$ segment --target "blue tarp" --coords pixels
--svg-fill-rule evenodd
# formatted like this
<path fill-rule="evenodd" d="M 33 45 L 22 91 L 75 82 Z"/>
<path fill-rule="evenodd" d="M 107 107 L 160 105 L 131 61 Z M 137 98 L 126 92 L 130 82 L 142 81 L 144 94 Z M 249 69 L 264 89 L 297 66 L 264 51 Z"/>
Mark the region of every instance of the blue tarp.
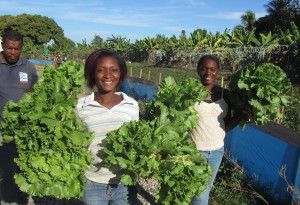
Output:
<path fill-rule="evenodd" d="M 268 193 L 276 203 L 289 204 L 292 200 L 293 193 L 288 193 L 288 184 L 293 185 L 300 190 L 299 175 L 300 171 L 299 162 L 299 148 L 273 136 L 249 124 L 242 130 L 238 126 L 230 132 L 227 135 L 225 139 L 225 149 L 230 152 L 230 157 L 238 162 L 244 169 L 247 175 L 255 179 L 255 184 L 267 189 Z M 287 183 L 279 174 L 283 167 L 285 170 L 285 175 Z"/>
<path fill-rule="evenodd" d="M 28 60 L 34 64 L 54 64 L 54 61 L 52 60 L 40 60 L 34 59 L 30 59 Z"/>
<path fill-rule="evenodd" d="M 137 100 L 149 100 L 147 101 L 154 99 L 154 97 L 158 89 L 158 86 L 154 82 L 145 80 L 138 78 L 128 77 L 128 78 L 124 80 L 121 90 L 131 96 Z"/>

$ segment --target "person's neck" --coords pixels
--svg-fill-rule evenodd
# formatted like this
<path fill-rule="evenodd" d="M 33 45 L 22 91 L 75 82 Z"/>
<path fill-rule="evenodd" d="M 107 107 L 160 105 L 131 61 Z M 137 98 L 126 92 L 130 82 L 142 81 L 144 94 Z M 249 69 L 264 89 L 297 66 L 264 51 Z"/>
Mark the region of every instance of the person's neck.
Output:
<path fill-rule="evenodd" d="M 214 84 L 209 84 L 211 85 L 207 85 L 205 86 L 210 93 L 211 93 L 214 86 Z"/>
<path fill-rule="evenodd" d="M 97 91 L 99 92 L 95 92 L 95 99 L 99 102 L 105 103 L 110 102 L 113 98 L 114 100 L 115 94 L 114 92 L 104 93 L 106 92 Z"/>

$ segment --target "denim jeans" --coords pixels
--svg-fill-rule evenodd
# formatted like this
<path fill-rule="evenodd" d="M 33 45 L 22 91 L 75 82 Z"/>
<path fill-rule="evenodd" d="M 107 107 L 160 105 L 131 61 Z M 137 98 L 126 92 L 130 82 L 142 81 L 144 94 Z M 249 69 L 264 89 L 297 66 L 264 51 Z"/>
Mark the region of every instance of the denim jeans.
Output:
<path fill-rule="evenodd" d="M 212 170 L 212 175 L 209 181 L 206 189 L 202 192 L 200 196 L 194 196 L 192 200 L 192 205 L 207 205 L 208 203 L 209 198 L 209 194 L 211 190 L 219 168 L 224 154 L 224 147 L 223 147 L 216 150 L 210 151 L 200 151 L 201 154 L 205 156 L 206 159 L 208 164 L 211 166 Z"/>
<path fill-rule="evenodd" d="M 87 185 L 84 193 L 83 200 L 84 204 L 87 205 L 124 205 L 137 204 L 133 201 L 135 201 L 136 193 L 134 192 L 129 191 L 128 187 L 121 184 L 116 185 L 104 184 L 95 182 L 88 180 L 87 181 Z"/>

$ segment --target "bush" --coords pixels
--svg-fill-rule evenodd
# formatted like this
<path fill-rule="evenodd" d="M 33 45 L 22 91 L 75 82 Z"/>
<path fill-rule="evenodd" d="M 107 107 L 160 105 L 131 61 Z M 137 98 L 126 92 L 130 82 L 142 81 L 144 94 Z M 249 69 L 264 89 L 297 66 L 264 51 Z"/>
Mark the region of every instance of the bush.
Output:
<path fill-rule="evenodd" d="M 288 107 L 285 108 L 285 114 L 284 118 L 283 125 L 296 131 L 300 132 L 300 122 L 299 124 L 300 118 L 300 96 L 294 96 L 293 98 L 292 96 L 291 102 Z"/>

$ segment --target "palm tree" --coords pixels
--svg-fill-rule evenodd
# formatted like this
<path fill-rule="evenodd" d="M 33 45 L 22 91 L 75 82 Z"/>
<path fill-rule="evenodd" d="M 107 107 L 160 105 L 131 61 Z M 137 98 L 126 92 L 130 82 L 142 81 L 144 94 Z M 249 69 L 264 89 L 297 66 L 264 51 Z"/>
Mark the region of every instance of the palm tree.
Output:
<path fill-rule="evenodd" d="M 241 16 L 241 20 L 244 27 L 246 31 L 247 31 L 251 32 L 255 27 L 254 28 L 254 24 L 256 21 L 256 17 L 254 12 L 252 11 L 246 11 L 246 13 Z"/>
<path fill-rule="evenodd" d="M 297 1 L 291 0 L 271 0 L 266 6 L 265 4 L 266 9 L 269 14 L 271 20 L 274 27 L 273 31 L 277 33 L 279 33 L 281 28 L 281 30 L 285 30 L 289 28 L 290 24 L 290 22 L 294 20 L 296 16 L 298 8 L 297 7 Z"/>

